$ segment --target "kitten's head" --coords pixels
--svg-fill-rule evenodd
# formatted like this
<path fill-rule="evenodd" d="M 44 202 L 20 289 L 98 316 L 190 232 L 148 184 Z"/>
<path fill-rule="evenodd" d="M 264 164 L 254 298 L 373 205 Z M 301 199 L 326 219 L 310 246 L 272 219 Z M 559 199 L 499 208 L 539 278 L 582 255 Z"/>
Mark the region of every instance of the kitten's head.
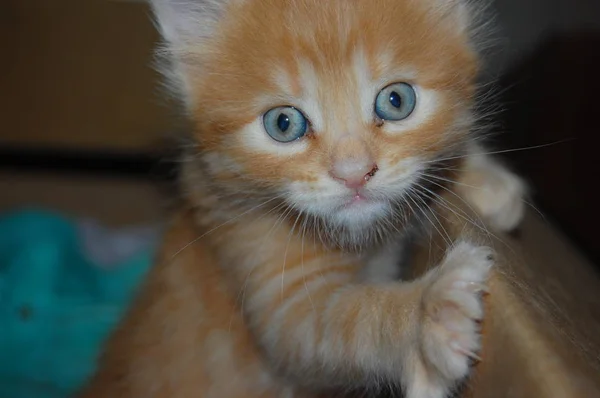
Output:
<path fill-rule="evenodd" d="M 438 161 L 459 151 L 468 139 L 471 121 L 471 107 L 478 61 L 470 33 L 470 12 L 465 0 L 153 0 L 153 5 L 173 63 L 170 71 L 175 78 L 195 126 L 199 155 L 212 182 L 226 193 L 236 195 L 249 206 L 277 197 L 300 215 L 325 227 L 342 243 L 363 243 L 385 228 L 397 229 L 401 212 L 423 206 L 424 198 L 435 193 L 431 184 L 428 195 L 421 184 L 433 175 Z M 421 196 L 411 196 L 417 190 Z"/>

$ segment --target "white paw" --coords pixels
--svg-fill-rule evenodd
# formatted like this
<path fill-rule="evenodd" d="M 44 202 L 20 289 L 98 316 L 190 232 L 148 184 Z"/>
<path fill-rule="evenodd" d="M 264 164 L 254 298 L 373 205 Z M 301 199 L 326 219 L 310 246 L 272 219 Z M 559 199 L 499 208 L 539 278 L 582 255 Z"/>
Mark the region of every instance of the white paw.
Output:
<path fill-rule="evenodd" d="M 476 170 L 467 170 L 464 184 L 459 187 L 463 195 L 492 227 L 502 231 L 510 231 L 517 227 L 525 214 L 525 204 L 524 200 L 527 190 L 526 185 L 522 179 L 503 166 L 490 159 L 478 163 Z"/>
<path fill-rule="evenodd" d="M 424 369 L 428 369 L 427 376 L 420 378 L 429 380 L 427 384 L 438 391 L 431 396 L 443 396 L 458 382 L 469 374 L 470 364 L 480 350 L 480 322 L 483 317 L 482 293 L 487 291 L 486 282 L 493 263 L 493 252 L 490 248 L 476 246 L 462 241 L 449 251 L 441 265 L 426 275 L 424 280 L 427 284 L 423 296 L 423 320 L 420 336 L 421 351 Z"/>
<path fill-rule="evenodd" d="M 509 231 L 517 227 L 524 215 L 525 209 L 525 205 L 524 198 L 526 189 L 523 181 L 517 176 L 506 170 L 502 170 L 501 172 L 490 174 L 488 178 L 480 188 L 480 192 L 472 194 L 474 201 L 479 210 L 492 226 L 502 231 Z"/>

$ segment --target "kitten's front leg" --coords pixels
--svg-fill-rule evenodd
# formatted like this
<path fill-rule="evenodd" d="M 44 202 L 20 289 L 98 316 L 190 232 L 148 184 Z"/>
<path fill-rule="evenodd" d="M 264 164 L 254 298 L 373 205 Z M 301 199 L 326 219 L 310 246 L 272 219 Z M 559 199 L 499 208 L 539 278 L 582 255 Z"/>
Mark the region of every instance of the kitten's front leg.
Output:
<path fill-rule="evenodd" d="M 527 192 L 527 187 L 523 180 L 495 159 L 488 155 L 483 147 L 478 144 L 472 143 L 465 161 L 465 168 L 456 190 L 495 228 L 504 231 L 510 231 L 518 225 L 524 216 L 525 206 L 524 198 Z"/>
<path fill-rule="evenodd" d="M 248 298 L 244 307 L 251 327 L 272 364 L 282 373 L 297 383 L 312 388 L 375 387 L 383 380 L 403 385 L 408 398 L 443 398 L 457 382 L 468 374 L 470 359 L 480 347 L 478 323 L 483 314 L 480 292 L 485 289 L 485 284 L 492 261 L 490 250 L 462 242 L 451 249 L 441 265 L 414 282 L 377 284 L 353 284 L 342 266 L 327 266 L 323 264 L 309 264 L 288 269 L 285 280 L 277 273 L 250 282 L 247 288 Z"/>
<path fill-rule="evenodd" d="M 462 242 L 455 245 L 447 254 L 441 264 L 423 277 L 422 282 L 425 286 L 423 293 L 418 338 L 418 352 L 414 352 L 409 364 L 411 370 L 407 382 L 407 398 L 443 398 L 462 380 L 469 374 L 469 363 L 477 354 L 480 348 L 480 335 L 479 324 L 483 317 L 482 294 L 487 291 L 486 282 L 493 260 L 491 249 Z"/>

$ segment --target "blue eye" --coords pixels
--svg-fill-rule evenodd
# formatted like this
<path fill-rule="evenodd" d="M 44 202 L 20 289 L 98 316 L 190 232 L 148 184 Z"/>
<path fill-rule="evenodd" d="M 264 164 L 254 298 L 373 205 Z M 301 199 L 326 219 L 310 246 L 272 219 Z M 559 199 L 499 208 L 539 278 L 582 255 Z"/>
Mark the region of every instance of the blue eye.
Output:
<path fill-rule="evenodd" d="M 375 112 L 377 116 L 383 120 L 396 121 L 402 120 L 408 117 L 414 110 L 416 106 L 416 93 L 412 86 L 406 83 L 396 83 L 388 86 L 381 90 L 376 99 L 375 104 Z"/>
<path fill-rule="evenodd" d="M 308 127 L 308 123 L 302 112 L 293 107 L 277 107 L 266 112 L 263 117 L 263 121 L 264 127 L 268 135 L 277 141 L 287 143 L 298 139 L 302 137 L 306 134 Z"/>

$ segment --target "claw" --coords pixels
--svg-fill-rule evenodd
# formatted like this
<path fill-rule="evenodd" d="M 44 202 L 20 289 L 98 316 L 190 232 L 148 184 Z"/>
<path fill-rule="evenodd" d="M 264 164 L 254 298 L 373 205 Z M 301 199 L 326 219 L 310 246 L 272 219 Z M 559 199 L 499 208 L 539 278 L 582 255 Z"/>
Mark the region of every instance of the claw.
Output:
<path fill-rule="evenodd" d="M 469 290 L 475 293 L 489 293 L 489 288 L 484 284 L 476 282 L 472 282 L 458 281 L 459 282 L 455 282 L 453 286 L 458 289 L 465 290 Z"/>
<path fill-rule="evenodd" d="M 482 360 L 480 356 L 474 352 L 470 350 L 466 349 L 462 347 L 456 342 L 452 342 L 451 345 L 454 350 L 478 362 Z"/>

